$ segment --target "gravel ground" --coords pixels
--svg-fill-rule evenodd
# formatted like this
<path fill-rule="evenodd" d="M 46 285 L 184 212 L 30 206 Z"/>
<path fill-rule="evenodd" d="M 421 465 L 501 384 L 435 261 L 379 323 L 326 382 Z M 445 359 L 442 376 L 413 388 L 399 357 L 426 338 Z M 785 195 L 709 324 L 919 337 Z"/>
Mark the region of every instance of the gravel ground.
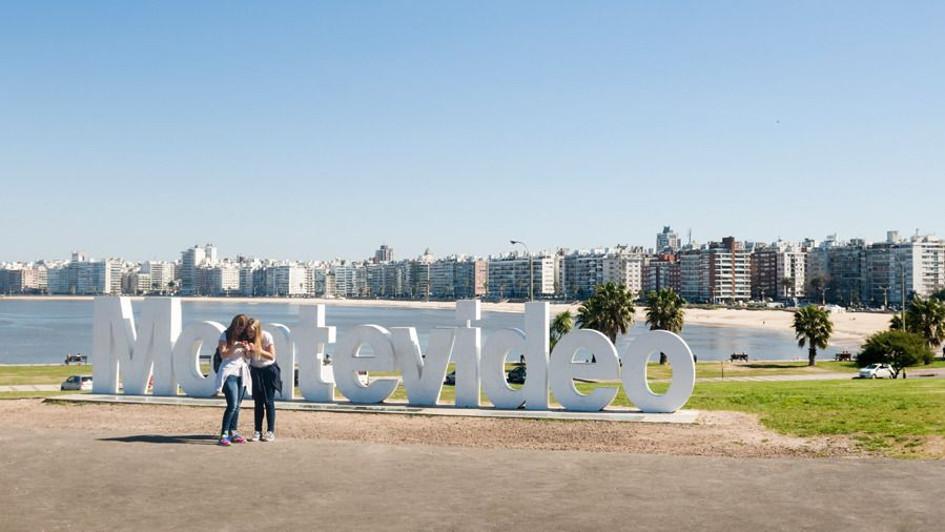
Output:
<path fill-rule="evenodd" d="M 839 438 L 796 438 L 776 434 L 762 427 L 752 415 L 726 412 L 702 412 L 698 423 L 691 425 L 609 422 L 593 422 L 412 416 L 389 414 L 363 414 L 280 411 L 277 416 L 277 435 L 281 439 L 364 442 L 386 444 L 418 444 L 439 446 L 547 450 L 575 450 L 609 453 L 632 453 L 732 457 L 806 457 L 851 456 L 860 454 L 847 439 Z M 151 435 L 216 434 L 223 410 L 212 408 L 128 405 L 77 405 L 47 404 L 37 399 L 0 401 L 0 417 L 6 426 L 27 429 L 123 434 L 130 436 Z M 252 409 L 241 411 L 240 428 L 243 433 L 252 432 Z"/>

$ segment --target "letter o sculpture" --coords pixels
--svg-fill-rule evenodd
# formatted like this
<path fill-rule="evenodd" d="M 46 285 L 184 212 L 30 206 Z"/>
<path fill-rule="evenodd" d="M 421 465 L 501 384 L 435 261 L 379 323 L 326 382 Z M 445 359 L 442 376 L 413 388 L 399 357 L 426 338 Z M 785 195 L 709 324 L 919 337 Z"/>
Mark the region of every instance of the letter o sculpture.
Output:
<path fill-rule="evenodd" d="M 695 381 L 695 366 L 691 350 L 682 338 L 672 332 L 655 330 L 638 336 L 625 350 L 621 357 L 623 362 L 622 379 L 626 394 L 632 403 L 643 412 L 664 413 L 674 412 L 683 406 L 692 394 Z M 669 389 L 663 395 L 655 394 L 650 388 L 647 381 L 647 364 L 650 354 L 663 352 L 672 366 L 672 379 Z"/>
<path fill-rule="evenodd" d="M 575 386 L 573 378 L 596 379 L 606 379 L 615 378 L 619 373 L 619 365 L 616 349 L 606 336 L 596 330 L 586 329 L 578 329 L 568 333 L 558 341 L 551 355 L 549 369 L 551 391 L 562 406 L 568 410 L 590 412 L 602 410 L 612 402 L 618 392 L 617 387 L 602 387 L 585 394 L 580 393 Z M 575 354 L 583 348 L 596 356 L 596 363 L 574 364 L 573 359 Z"/>
<path fill-rule="evenodd" d="M 211 355 L 215 352 L 220 336 L 225 330 L 224 326 L 216 322 L 206 321 L 191 324 L 184 328 L 174 345 L 173 354 L 174 372 L 179 384 L 186 395 L 197 397 L 213 397 L 216 393 L 216 375 L 211 364 L 209 375 L 205 377 L 201 372 L 199 354 L 201 350 Z"/>

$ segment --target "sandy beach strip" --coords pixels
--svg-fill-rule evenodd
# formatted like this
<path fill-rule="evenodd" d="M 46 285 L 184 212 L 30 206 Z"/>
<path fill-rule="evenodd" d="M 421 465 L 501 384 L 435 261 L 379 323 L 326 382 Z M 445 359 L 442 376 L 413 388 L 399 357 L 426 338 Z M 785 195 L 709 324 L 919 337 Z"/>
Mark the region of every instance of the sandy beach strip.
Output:
<path fill-rule="evenodd" d="M 755 310 L 718 308 L 714 309 L 688 308 L 685 312 L 685 323 L 691 325 L 773 330 L 793 334 L 793 312 L 788 310 L 768 309 Z M 184 303 L 272 304 L 313 305 L 323 304 L 329 307 L 343 307 L 453 310 L 456 304 L 451 301 L 418 301 L 396 300 L 249 297 L 182 297 Z M 858 345 L 869 335 L 888 328 L 892 313 L 863 313 L 845 312 L 832 314 L 834 333 L 831 343 L 838 345 Z M 0 301 L 92 301 L 93 296 L 0 296 Z M 524 302 L 482 302 L 482 311 L 520 313 L 524 312 Z M 550 303 L 551 316 L 566 310 L 576 314 L 579 304 Z M 637 322 L 645 322 L 645 308 L 638 305 L 636 315 Z M 130 296 L 132 300 L 139 301 L 146 298 Z"/>

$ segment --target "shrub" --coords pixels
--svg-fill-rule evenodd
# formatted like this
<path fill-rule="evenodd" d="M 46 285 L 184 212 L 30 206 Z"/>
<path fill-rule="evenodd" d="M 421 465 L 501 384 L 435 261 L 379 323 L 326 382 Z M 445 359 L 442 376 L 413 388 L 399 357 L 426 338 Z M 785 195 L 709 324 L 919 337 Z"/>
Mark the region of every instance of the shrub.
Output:
<path fill-rule="evenodd" d="M 903 368 L 921 363 L 926 364 L 930 363 L 934 356 L 925 339 L 918 334 L 896 330 L 890 330 L 874 334 L 867 339 L 855 361 L 860 368 L 875 363 L 886 363 L 892 367 L 896 378 Z"/>

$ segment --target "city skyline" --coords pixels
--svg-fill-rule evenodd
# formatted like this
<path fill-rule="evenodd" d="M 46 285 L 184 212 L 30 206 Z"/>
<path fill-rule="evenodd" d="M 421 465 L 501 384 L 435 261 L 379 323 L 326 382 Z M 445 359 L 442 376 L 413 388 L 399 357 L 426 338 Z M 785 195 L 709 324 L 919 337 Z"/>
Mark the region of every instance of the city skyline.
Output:
<path fill-rule="evenodd" d="M 913 1 L 908 7 L 872 2 L 712 5 L 702 4 L 480 2 L 473 11 L 459 4 L 380 3 L 368 5 L 289 3 L 276 10 L 219 3 L 145 5 L 60 2 L 55 8 L 13 2 L 0 7 L 0 59 L 6 67 L 0 86 L 0 166 L 5 198 L 0 223 L 20 230 L 0 232 L 0 259 L 55 256 L 77 245 L 97 256 L 167 257 L 194 235 L 237 253 L 304 258 L 359 256 L 377 241 L 394 242 L 406 257 L 423 252 L 488 254 L 514 238 L 536 249 L 651 240 L 652 225 L 667 219 L 702 242 L 731 233 L 748 240 L 801 239 L 830 227 L 841 235 L 880 234 L 888 227 L 942 234 L 941 201 L 945 194 L 944 72 L 936 66 L 945 49 L 945 4 Z"/>
<path fill-rule="evenodd" d="M 393 248 L 382 243 L 370 259 L 302 262 L 277 258 L 225 257 L 214 244 L 195 245 L 182 251 L 179 260 L 132 262 L 114 258 L 94 259 L 73 251 L 70 261 L 0 264 L 0 294 L 90 295 L 101 294 L 212 296 L 357 298 L 362 299 L 445 299 L 488 298 L 493 300 L 547 298 L 578 300 L 591 296 L 601 284 L 616 283 L 638 297 L 668 288 L 690 302 L 735 305 L 769 301 L 796 305 L 800 300 L 886 308 L 914 296 L 927 297 L 945 290 L 945 241 L 934 235 L 915 235 L 905 238 L 896 230 L 887 231 L 885 241 L 839 240 L 833 235 L 822 241 L 743 242 L 731 236 L 707 243 L 686 243 L 667 225 L 656 236 L 654 248 L 622 245 L 600 248 L 532 252 L 523 242 L 511 241 L 522 248 L 514 253 L 484 257 L 456 256 L 438 257 L 429 252 L 415 258 L 397 258 Z"/>
<path fill-rule="evenodd" d="M 393 257 L 395 261 L 418 258 L 428 255 L 439 258 L 454 257 L 483 258 L 526 254 L 523 247 L 506 242 L 498 249 L 481 254 L 461 251 L 440 252 L 430 247 L 422 247 L 420 252 L 413 254 L 402 253 L 399 246 L 389 241 L 376 241 L 373 245 L 367 244 L 364 252 L 357 256 L 323 256 L 313 252 L 285 256 L 263 255 L 249 251 L 229 251 L 221 256 L 221 260 L 242 257 L 249 259 L 327 263 L 339 261 L 348 262 L 369 262 L 377 258 L 381 250 Z M 787 239 L 779 236 L 767 239 L 749 239 L 730 232 L 706 239 L 697 239 L 693 231 L 692 244 L 697 247 L 721 242 L 730 236 L 740 243 L 763 244 L 773 244 L 778 242 L 801 243 L 808 241 L 820 243 L 830 240 L 843 243 L 860 240 L 869 243 L 883 242 L 893 237 L 904 241 L 919 236 L 941 236 L 939 232 L 915 230 L 909 233 L 893 228 L 888 228 L 874 237 L 862 234 L 844 235 L 831 231 L 818 237 L 808 235 L 797 239 Z M 216 241 L 196 239 L 190 246 L 162 256 L 152 254 L 147 257 L 135 257 L 121 254 L 107 255 L 92 252 L 86 247 L 74 246 L 53 256 L 0 258 L 0 264 L 32 263 L 46 261 L 61 261 L 76 253 L 86 258 L 98 260 L 107 259 L 119 259 L 132 262 L 171 261 L 179 260 L 182 253 L 193 247 L 211 246 L 218 250 L 223 248 Z M 601 250 L 614 250 L 620 248 L 637 248 L 659 254 L 661 238 L 667 236 L 662 232 L 654 232 L 648 243 L 621 241 L 594 245 L 530 247 L 531 253 L 536 256 L 540 253 L 553 254 L 562 251 L 571 252 Z M 662 231 L 669 231 L 677 238 L 674 248 L 680 249 L 688 246 L 688 230 L 680 230 L 676 226 L 662 225 Z"/>

